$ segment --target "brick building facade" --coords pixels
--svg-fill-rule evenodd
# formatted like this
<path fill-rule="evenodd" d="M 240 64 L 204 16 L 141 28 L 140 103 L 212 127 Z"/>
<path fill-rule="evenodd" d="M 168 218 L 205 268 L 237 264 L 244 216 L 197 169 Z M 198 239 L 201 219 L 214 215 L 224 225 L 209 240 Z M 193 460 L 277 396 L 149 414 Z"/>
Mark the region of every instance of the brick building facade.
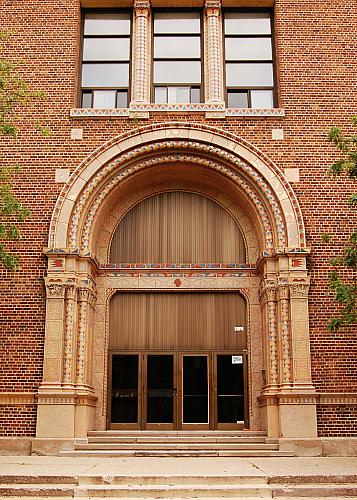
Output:
<path fill-rule="evenodd" d="M 21 72 L 31 88 L 45 91 L 45 97 L 20 115 L 20 134 L 16 140 L 2 138 L 2 158 L 5 164 L 23 166 L 14 191 L 33 213 L 22 227 L 23 239 L 15 245 L 22 262 L 15 274 L 1 268 L 0 430 L 1 436 L 69 439 L 86 435 L 88 430 L 109 428 L 108 389 L 110 385 L 108 347 L 110 302 L 115 293 L 184 291 L 238 293 L 247 303 L 246 378 L 247 415 L 243 427 L 265 430 L 273 437 L 292 439 L 356 435 L 357 403 L 356 332 L 353 327 L 331 334 L 325 326 L 335 310 L 326 286 L 330 259 L 337 254 L 356 222 L 345 203 L 355 186 L 344 178 L 330 178 L 325 171 L 338 155 L 325 137 L 333 124 L 347 127 L 356 109 L 357 68 L 355 60 L 357 33 L 357 1 L 260 0 L 165 2 L 124 1 L 56 0 L 26 2 L 2 0 L 1 25 L 15 32 L 5 45 L 4 57 L 23 61 Z M 247 252 L 245 262 L 174 262 L 176 268 L 162 262 L 112 262 L 108 256 L 113 233 L 130 208 L 156 193 L 185 191 L 215 200 L 238 221 Z M 201 54 L 179 58 L 183 67 L 200 59 L 200 81 L 166 82 L 159 74 L 171 60 L 155 55 L 156 35 L 153 18 L 198 12 Z M 119 46 L 125 38 L 130 42 L 128 82 L 103 82 L 104 67 L 97 84 L 84 74 L 108 63 L 103 39 Z M 84 48 L 86 18 L 129 13 L 130 33 L 120 32 L 116 43 L 111 32 L 92 31 L 93 47 Z M 230 15 L 234 22 L 269 18 L 271 33 L 257 28 L 229 28 Z M 255 47 L 249 55 L 229 58 L 229 44 Z M 271 55 L 259 56 L 266 48 L 251 40 L 269 40 L 273 40 Z M 106 70 L 111 74 L 125 70 L 124 56 Z M 48 125 L 53 133 L 47 137 L 39 135 L 36 124 Z M 334 234 L 331 244 L 323 243 L 321 233 Z M 245 81 L 238 81 L 235 70 L 248 75 Z M 256 81 L 249 72 L 257 75 L 262 68 L 264 76 Z M 177 97 L 183 86 L 189 98 Z M 197 34 L 192 27 L 188 46 Z M 105 107 L 94 107 L 95 99 Z M 272 103 L 261 108 L 259 102 Z"/>

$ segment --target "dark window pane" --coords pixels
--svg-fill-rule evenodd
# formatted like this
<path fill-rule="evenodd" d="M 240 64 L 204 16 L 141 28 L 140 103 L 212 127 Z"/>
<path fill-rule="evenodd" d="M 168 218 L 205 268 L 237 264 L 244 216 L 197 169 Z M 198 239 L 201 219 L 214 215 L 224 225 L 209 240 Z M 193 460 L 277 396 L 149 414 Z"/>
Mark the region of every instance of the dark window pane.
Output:
<path fill-rule="evenodd" d="M 154 19 L 154 32 L 157 33 L 201 33 L 200 22 L 200 16 L 199 12 L 170 12 L 168 13 L 156 13 Z"/>
<path fill-rule="evenodd" d="M 111 61 L 120 60 L 129 60 L 130 56 L 129 52 L 130 50 L 130 42 L 129 38 L 106 38 L 102 39 L 94 38 L 84 39 L 83 54 L 83 60 L 88 61 L 113 60 Z"/>
<path fill-rule="evenodd" d="M 126 91 L 118 91 L 117 94 L 117 102 L 116 107 L 119 108 L 127 108 L 128 106 L 128 92 Z"/>
<path fill-rule="evenodd" d="M 271 30 L 270 13 L 268 12 L 244 13 L 240 13 L 227 12 L 225 15 L 225 34 L 271 34 Z"/>
<path fill-rule="evenodd" d="M 244 421 L 244 387 L 243 364 L 233 364 L 232 355 L 217 355 L 217 403 L 218 423 L 236 423 Z"/>
<path fill-rule="evenodd" d="M 251 107 L 254 108 L 266 108 L 264 109 L 272 108 L 274 107 L 273 96 L 273 91 L 271 90 L 252 90 L 251 93 Z"/>
<path fill-rule="evenodd" d="M 272 60 L 272 46 L 270 38 L 232 38 L 226 37 L 226 60 Z"/>
<path fill-rule="evenodd" d="M 176 37 L 166 36 L 164 37 L 156 37 L 154 41 L 154 57 L 157 58 L 171 59 L 182 58 L 201 58 L 200 37 L 193 37 L 189 36 L 185 37 Z"/>
<path fill-rule="evenodd" d="M 116 91 L 105 91 L 99 90 L 93 92 L 93 108 L 102 109 L 111 109 L 115 108 L 116 96 Z"/>
<path fill-rule="evenodd" d="M 156 87 L 155 90 L 155 103 L 160 104 L 166 104 L 167 102 L 167 87 Z"/>
<path fill-rule="evenodd" d="M 200 88 L 191 88 L 191 103 L 200 103 L 201 99 L 200 90 Z"/>
<path fill-rule="evenodd" d="M 147 404 L 147 421 L 150 423 L 173 423 L 173 405 L 174 397 L 173 376 L 173 355 L 148 355 L 147 360 L 147 389 L 148 393 Z"/>
<path fill-rule="evenodd" d="M 106 34 L 104 35 L 130 34 L 130 15 L 127 13 L 86 13 L 85 17 L 84 26 L 84 35 L 97 35 Z"/>
<path fill-rule="evenodd" d="M 267 64 L 263 63 L 259 64 L 251 63 L 226 63 L 226 82 L 227 86 L 255 87 L 256 86 L 273 86 L 273 69 L 272 64 Z"/>
<path fill-rule="evenodd" d="M 198 61 L 158 61 L 154 63 L 154 79 L 155 83 L 201 83 L 201 63 Z"/>
<path fill-rule="evenodd" d="M 133 423 L 137 422 L 138 416 L 138 355 L 117 355 L 112 357 L 112 392 L 111 423 Z"/>
<path fill-rule="evenodd" d="M 82 95 L 82 108 L 91 108 L 92 106 L 92 92 L 83 92 Z"/>
<path fill-rule="evenodd" d="M 114 64 L 99 64 L 83 64 L 82 85 L 84 87 L 124 87 L 128 86 L 129 80 L 129 65 L 124 63 Z"/>
<path fill-rule="evenodd" d="M 248 106 L 248 93 L 246 92 L 242 92 L 228 91 L 228 108 L 247 108 Z"/>
<path fill-rule="evenodd" d="M 208 423 L 208 388 L 207 365 L 207 356 L 201 356 L 183 356 L 183 423 Z"/>

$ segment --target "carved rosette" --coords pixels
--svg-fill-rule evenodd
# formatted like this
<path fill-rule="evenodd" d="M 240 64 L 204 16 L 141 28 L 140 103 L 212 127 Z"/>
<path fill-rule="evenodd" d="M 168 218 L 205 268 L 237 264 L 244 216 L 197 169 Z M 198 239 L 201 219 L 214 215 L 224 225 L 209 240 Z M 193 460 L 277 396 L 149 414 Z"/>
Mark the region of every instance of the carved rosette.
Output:
<path fill-rule="evenodd" d="M 135 38 L 134 42 L 135 50 L 134 77 L 134 87 L 133 98 L 134 102 L 147 102 L 148 100 L 147 92 L 148 76 L 148 41 L 149 27 L 150 1 L 136 0 L 134 3 L 135 29 Z"/>
<path fill-rule="evenodd" d="M 63 379 L 64 383 L 72 383 L 72 367 L 73 345 L 74 323 L 75 308 L 77 291 L 77 287 L 73 284 L 66 287 L 66 308 L 65 321 L 64 344 L 64 354 L 63 375 Z"/>
<path fill-rule="evenodd" d="M 220 28 L 221 2 L 217 1 L 207 0 L 205 3 L 205 12 L 207 20 L 207 49 L 208 67 L 207 71 L 208 77 L 208 102 L 222 102 L 223 98 L 222 94 L 221 69 L 223 62 L 221 57 L 220 40 Z"/>
<path fill-rule="evenodd" d="M 280 307 L 281 329 L 281 336 L 282 358 L 282 373 L 283 383 L 291 383 L 291 360 L 290 337 L 289 310 L 289 286 L 286 284 L 281 284 L 278 289 L 279 295 Z"/>

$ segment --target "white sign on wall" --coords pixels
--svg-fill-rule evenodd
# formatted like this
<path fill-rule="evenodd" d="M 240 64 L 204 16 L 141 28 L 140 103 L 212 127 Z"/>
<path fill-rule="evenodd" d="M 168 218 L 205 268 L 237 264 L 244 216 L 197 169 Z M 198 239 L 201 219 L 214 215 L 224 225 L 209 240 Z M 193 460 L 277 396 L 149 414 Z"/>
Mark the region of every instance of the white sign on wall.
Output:
<path fill-rule="evenodd" d="M 241 355 L 233 355 L 232 358 L 232 364 L 243 364 L 243 356 Z"/>

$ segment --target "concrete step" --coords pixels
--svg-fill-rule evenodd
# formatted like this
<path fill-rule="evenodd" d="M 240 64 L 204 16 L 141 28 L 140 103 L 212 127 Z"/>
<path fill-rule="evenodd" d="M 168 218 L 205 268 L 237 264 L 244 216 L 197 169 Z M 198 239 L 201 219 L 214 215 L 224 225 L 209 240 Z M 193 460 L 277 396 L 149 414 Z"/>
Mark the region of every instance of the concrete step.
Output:
<path fill-rule="evenodd" d="M 99 449 L 97 450 L 85 450 L 63 451 L 60 452 L 59 456 L 76 457 L 107 457 L 111 458 L 120 457 L 294 457 L 294 452 L 272 450 L 258 450 L 254 449 L 250 450 L 180 450 L 142 450 L 107 450 Z"/>
<path fill-rule="evenodd" d="M 201 450 L 215 451 L 232 450 L 279 450 L 279 444 L 251 443 L 238 444 L 232 443 L 194 443 L 196 442 L 188 443 L 149 443 L 151 444 L 143 443 L 98 443 L 78 444 L 75 445 L 75 450 L 137 450 L 141 451 L 154 450 L 158 451 L 175 450 L 184 450 L 188 451 Z"/>
<path fill-rule="evenodd" d="M 123 485 L 106 486 L 102 485 L 84 486 L 76 488 L 75 493 L 75 497 L 88 497 L 93 498 L 103 497 L 150 498 L 200 498 L 204 497 L 233 498 L 271 498 L 271 491 L 265 484 L 252 486 L 238 485 L 187 485 L 157 485 L 147 485 L 130 487 Z"/>
<path fill-rule="evenodd" d="M 282 497 L 287 498 L 292 498 L 301 497 L 310 499 L 311 497 L 322 498 L 330 497 L 337 498 L 345 497 L 350 498 L 357 498 L 357 484 L 347 484 L 349 485 L 334 484 L 328 483 L 330 484 L 319 484 L 289 485 L 276 487 L 272 486 L 272 492 L 273 498 L 277 498 L 281 500 Z"/>
<path fill-rule="evenodd" d="M 125 485 L 130 486 L 143 485 L 161 485 L 162 487 L 166 487 L 166 485 L 206 485 L 262 485 L 267 486 L 267 478 L 258 475 L 254 476 L 241 475 L 231 476 L 226 475 L 216 476 L 175 476 L 171 475 L 165 476 L 101 476 L 86 475 L 88 476 L 78 476 L 78 485 Z"/>
<path fill-rule="evenodd" d="M 155 436 L 164 437 L 176 436 L 187 437 L 225 437 L 229 436 L 234 437 L 266 437 L 266 431 L 234 431 L 204 430 L 203 431 L 197 430 L 188 431 L 186 430 L 159 430 L 155 431 L 135 430 L 105 430 L 101 431 L 88 431 L 88 437 L 103 436 L 103 437 L 116 436 L 126 436 L 149 437 Z"/>
<path fill-rule="evenodd" d="M 87 442 L 90 443 L 162 443 L 237 443 L 265 443 L 268 441 L 265 437 L 229 436 L 180 436 L 168 436 L 164 437 L 158 436 L 130 436 L 124 435 L 118 436 L 89 436 Z M 277 443 L 277 440 L 269 440 L 269 444 Z"/>
<path fill-rule="evenodd" d="M 18 498 L 25 497 L 30 497 L 32 496 L 37 498 L 42 497 L 48 498 L 57 497 L 74 497 L 74 490 L 75 486 L 73 484 L 72 486 L 52 483 L 52 484 L 5 484 L 0 484 L 0 497 L 14 497 Z"/>

